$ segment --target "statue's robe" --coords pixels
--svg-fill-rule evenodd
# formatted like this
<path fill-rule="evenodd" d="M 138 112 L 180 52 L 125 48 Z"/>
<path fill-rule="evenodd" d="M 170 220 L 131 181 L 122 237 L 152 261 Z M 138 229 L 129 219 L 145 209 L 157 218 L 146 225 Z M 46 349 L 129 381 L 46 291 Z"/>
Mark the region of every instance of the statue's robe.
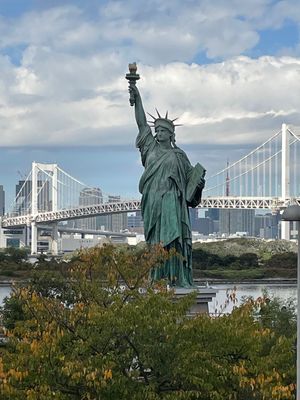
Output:
<path fill-rule="evenodd" d="M 192 270 L 192 242 L 190 221 L 186 195 L 186 188 L 188 177 L 193 169 L 185 153 L 180 148 L 163 149 L 153 136 L 149 126 L 145 126 L 139 133 L 135 144 L 141 152 L 142 163 L 145 169 L 139 184 L 139 189 L 142 195 L 141 207 L 146 243 L 153 244 L 161 243 L 165 249 L 175 249 L 178 255 L 172 257 L 161 267 L 154 268 L 151 274 L 152 280 L 167 279 L 171 284 L 182 287 L 189 287 L 193 285 Z"/>

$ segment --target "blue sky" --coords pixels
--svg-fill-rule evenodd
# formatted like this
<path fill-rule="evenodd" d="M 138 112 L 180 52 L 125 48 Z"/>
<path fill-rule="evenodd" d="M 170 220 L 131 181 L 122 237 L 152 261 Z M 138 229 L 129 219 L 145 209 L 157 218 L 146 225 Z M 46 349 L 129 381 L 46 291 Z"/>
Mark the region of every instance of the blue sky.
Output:
<path fill-rule="evenodd" d="M 16 181 L 30 170 L 31 161 L 59 163 L 60 167 L 88 185 L 100 187 L 106 193 L 138 197 L 138 179 L 142 172 L 138 153 L 134 146 L 136 130 L 132 108 L 128 104 L 127 84 L 124 78 L 128 62 L 137 61 L 141 78 L 139 85 L 146 110 L 152 113 L 156 107 L 163 112 L 167 111 L 184 125 L 177 130 L 177 144 L 185 150 L 193 163 L 201 162 L 210 174 L 224 167 L 228 158 L 233 161 L 280 129 L 284 121 L 300 132 L 299 96 L 300 92 L 300 2 L 296 0 L 254 0 L 248 1 L 226 0 L 164 0 L 90 1 L 44 0 L 0 0 L 0 184 L 4 184 L 8 204 L 12 200 Z"/>

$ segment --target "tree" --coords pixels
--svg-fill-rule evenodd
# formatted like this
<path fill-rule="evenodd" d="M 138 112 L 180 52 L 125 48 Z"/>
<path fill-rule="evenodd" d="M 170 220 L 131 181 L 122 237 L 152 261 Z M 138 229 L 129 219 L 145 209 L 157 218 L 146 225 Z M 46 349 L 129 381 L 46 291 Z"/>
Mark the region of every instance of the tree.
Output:
<path fill-rule="evenodd" d="M 10 257 L 11 260 L 16 263 L 19 264 L 23 262 L 28 260 L 29 249 L 25 248 L 20 248 L 8 247 L 7 252 L 7 253 Z"/>
<path fill-rule="evenodd" d="M 285 252 L 285 253 L 273 255 L 270 258 L 270 259 L 265 262 L 265 266 L 268 268 L 279 268 L 292 269 L 296 269 L 297 267 L 297 254 L 293 252 Z"/>
<path fill-rule="evenodd" d="M 172 290 L 168 291 L 164 281 L 152 286 L 148 279 L 150 269 L 163 263 L 167 256 L 166 252 L 160 247 L 141 249 L 118 248 L 107 245 L 100 248 L 82 251 L 77 260 L 68 264 L 62 272 L 64 278 L 53 275 L 51 290 L 46 290 L 46 281 L 43 274 L 26 287 L 17 289 L 13 296 L 18 298 L 22 307 L 21 317 L 17 315 L 12 329 L 8 331 L 9 342 L 2 352 L 0 364 L 0 387 L 1 399 L 37 399 L 41 400 L 58 399 L 91 399 L 158 400 L 193 399 L 210 400 L 237 399 L 242 400 L 261 399 L 295 399 L 295 372 L 294 335 L 287 336 L 279 332 L 275 334 L 272 326 L 266 326 L 259 314 L 267 301 L 263 298 L 255 302 L 250 300 L 230 314 L 215 318 L 204 314 L 191 319 L 187 314 L 193 300 L 193 294 L 175 303 Z M 58 278 L 57 291 L 53 289 Z"/>
<path fill-rule="evenodd" d="M 241 266 L 240 268 L 242 269 L 253 268 L 257 268 L 259 267 L 258 258 L 257 254 L 253 253 L 244 253 L 239 257 L 239 261 Z"/>

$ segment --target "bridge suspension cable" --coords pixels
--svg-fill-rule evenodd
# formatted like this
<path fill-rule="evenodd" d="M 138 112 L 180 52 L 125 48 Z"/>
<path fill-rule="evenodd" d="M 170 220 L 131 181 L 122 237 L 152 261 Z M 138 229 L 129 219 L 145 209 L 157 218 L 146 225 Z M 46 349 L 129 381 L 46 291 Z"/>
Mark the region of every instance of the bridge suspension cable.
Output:
<path fill-rule="evenodd" d="M 206 188 L 204 190 L 204 196 L 208 197 L 229 196 L 227 195 L 242 197 L 258 197 L 262 198 L 277 197 L 281 197 L 282 191 L 282 138 L 282 130 L 273 134 L 270 138 L 243 157 L 207 178 Z M 300 146 L 294 147 L 300 140 L 298 136 L 288 129 L 289 134 L 288 139 L 288 147 L 289 151 L 293 149 L 292 157 L 295 161 L 300 150 Z M 296 188 L 296 184 L 293 184 L 292 195 L 298 195 Z M 295 176 L 293 182 L 298 181 Z"/>

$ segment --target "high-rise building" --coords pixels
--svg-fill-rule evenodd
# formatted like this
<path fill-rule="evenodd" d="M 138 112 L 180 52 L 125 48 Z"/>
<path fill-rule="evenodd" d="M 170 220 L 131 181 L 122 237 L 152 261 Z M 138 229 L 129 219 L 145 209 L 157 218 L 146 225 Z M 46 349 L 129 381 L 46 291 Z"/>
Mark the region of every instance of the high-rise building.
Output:
<path fill-rule="evenodd" d="M 200 217 L 198 220 L 199 227 L 197 231 L 202 234 L 205 235 L 209 235 L 213 230 L 213 221 L 209 218 Z"/>
<path fill-rule="evenodd" d="M 141 235 L 144 231 L 144 227 L 141 211 L 136 211 L 138 212 L 135 212 L 127 214 L 127 229 L 133 232 L 140 233 Z"/>
<path fill-rule="evenodd" d="M 234 234 L 237 232 L 244 232 L 248 235 L 253 236 L 254 234 L 254 222 L 255 210 L 247 209 L 220 209 L 219 214 L 219 232 L 222 234 Z"/>
<path fill-rule="evenodd" d="M 254 222 L 254 234 L 256 237 L 260 237 L 268 239 L 275 239 L 279 237 L 278 225 L 279 221 L 279 216 L 280 215 L 276 214 L 266 213 L 268 214 L 259 214 L 255 215 Z"/>
<path fill-rule="evenodd" d="M 99 204 L 103 203 L 103 197 L 102 192 L 100 188 L 85 188 L 80 192 L 79 201 L 79 205 L 82 206 L 86 206 Z M 76 220 L 75 225 L 76 228 L 90 230 L 94 230 L 98 229 L 97 224 L 97 218 L 99 217 L 94 216 L 96 217 L 92 217 L 84 218 Z"/>
<path fill-rule="evenodd" d="M 5 212 L 5 192 L 3 186 L 4 185 L 0 185 L 0 216 L 3 216 Z"/>
<path fill-rule="evenodd" d="M 16 185 L 16 189 L 15 194 L 16 198 L 15 211 L 19 214 L 20 214 L 29 208 L 31 203 L 31 194 L 32 182 L 28 180 L 29 181 L 20 180 Z"/>
<path fill-rule="evenodd" d="M 205 217 L 200 217 L 199 214 L 199 210 L 196 208 L 190 208 L 189 211 L 190 214 L 191 228 L 193 232 L 198 232 L 203 234 L 204 235 L 209 235 L 209 234 L 214 232 L 214 224 L 212 219 L 210 218 Z"/>
<path fill-rule="evenodd" d="M 219 232 L 219 212 L 220 210 L 216 208 L 209 208 L 209 209 L 205 211 L 205 218 L 207 218 L 210 220 L 210 224 L 209 233 L 215 233 Z"/>
<path fill-rule="evenodd" d="M 103 229 L 108 231 L 117 232 L 127 229 L 128 224 L 127 213 L 118 213 L 116 214 L 111 214 L 103 216 L 98 217 L 98 222 L 99 226 L 98 229 Z M 109 196 L 108 198 L 108 202 L 111 203 L 116 202 L 120 202 L 122 197 L 118 196 Z"/>
<path fill-rule="evenodd" d="M 205 217 L 212 219 L 212 220 L 217 221 L 219 220 L 219 215 L 220 209 L 216 208 L 210 208 L 205 211 Z"/>
<path fill-rule="evenodd" d="M 16 186 L 16 190 L 15 194 L 16 196 L 16 200 L 15 211 L 19 213 L 23 210 L 23 211 L 28 210 L 31 204 L 32 188 L 32 180 L 23 181 L 25 180 L 20 180 Z M 51 191 L 50 186 L 50 182 L 43 180 L 37 180 L 37 207 L 40 212 L 47 211 L 51 211 L 52 209 Z"/>
<path fill-rule="evenodd" d="M 127 216 L 128 229 L 135 228 L 139 228 L 143 227 L 143 221 L 141 213 L 141 211 L 135 211 L 137 212 L 129 213 Z"/>
<path fill-rule="evenodd" d="M 128 221 L 127 217 L 127 213 L 120 213 L 118 214 L 112 214 L 108 216 L 109 218 L 109 230 L 113 231 L 114 232 L 119 232 L 125 229 L 127 229 Z M 121 200 L 120 196 L 109 196 L 108 201 L 109 202 L 120 202 Z"/>
<path fill-rule="evenodd" d="M 200 227 L 199 222 L 199 220 L 198 209 L 194 208 L 189 208 L 189 213 L 190 217 L 191 227 L 192 231 L 197 232 L 199 232 Z"/>

